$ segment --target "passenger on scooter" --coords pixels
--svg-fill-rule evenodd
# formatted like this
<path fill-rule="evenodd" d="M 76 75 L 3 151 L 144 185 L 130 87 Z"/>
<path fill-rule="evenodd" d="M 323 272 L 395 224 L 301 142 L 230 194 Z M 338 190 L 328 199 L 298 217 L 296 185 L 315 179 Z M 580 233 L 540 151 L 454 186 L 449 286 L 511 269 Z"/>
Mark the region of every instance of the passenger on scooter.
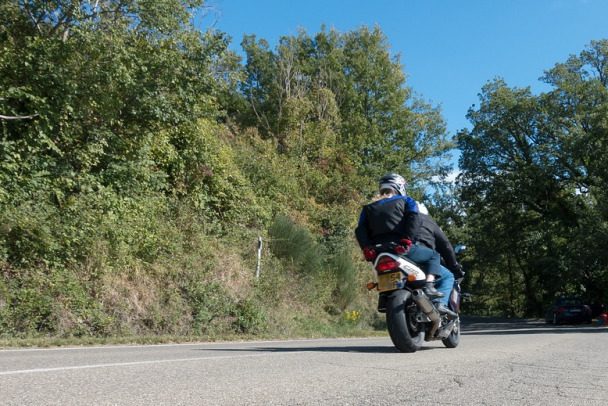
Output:
<path fill-rule="evenodd" d="M 439 292 L 443 292 L 445 296 L 436 300 L 436 308 L 443 314 L 447 314 L 452 318 L 456 318 L 458 315 L 447 308 L 449 296 L 454 286 L 454 279 L 463 279 L 464 275 L 462 267 L 457 261 L 455 252 L 451 243 L 440 227 L 428 213 L 428 211 L 424 204 L 417 202 L 421 220 L 421 224 L 417 244 L 421 244 L 435 250 L 440 254 L 445 266 L 441 265 L 441 275 L 437 280 L 435 286 Z"/>
<path fill-rule="evenodd" d="M 406 251 L 405 256 L 421 266 L 426 275 L 426 282 L 423 290 L 428 297 L 432 299 L 443 297 L 446 295 L 437 291 L 434 286 L 435 278 L 441 274 L 440 263 L 440 255 L 435 251 L 423 245 L 411 244 L 417 241 L 421 221 L 416 201 L 410 197 L 406 195 L 405 180 L 402 176 L 393 173 L 383 176 L 379 181 L 379 195 L 375 201 L 364 206 L 361 212 L 358 225 L 355 231 L 355 235 L 367 261 L 372 261 L 376 256 L 373 245 L 394 242 L 401 244 Z"/>

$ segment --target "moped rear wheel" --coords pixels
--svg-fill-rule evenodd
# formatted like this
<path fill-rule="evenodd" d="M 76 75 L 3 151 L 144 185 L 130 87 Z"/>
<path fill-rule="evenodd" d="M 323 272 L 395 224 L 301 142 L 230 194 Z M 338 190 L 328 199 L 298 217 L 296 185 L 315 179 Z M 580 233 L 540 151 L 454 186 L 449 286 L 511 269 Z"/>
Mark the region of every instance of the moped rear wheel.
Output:
<path fill-rule="evenodd" d="M 411 296 L 411 292 L 404 290 L 397 290 L 388 297 L 386 308 L 386 317 L 389 334 L 393 343 L 398 350 L 402 352 L 415 352 L 421 347 L 424 340 L 424 324 L 420 323 L 416 320 L 416 315 L 418 308 Z"/>

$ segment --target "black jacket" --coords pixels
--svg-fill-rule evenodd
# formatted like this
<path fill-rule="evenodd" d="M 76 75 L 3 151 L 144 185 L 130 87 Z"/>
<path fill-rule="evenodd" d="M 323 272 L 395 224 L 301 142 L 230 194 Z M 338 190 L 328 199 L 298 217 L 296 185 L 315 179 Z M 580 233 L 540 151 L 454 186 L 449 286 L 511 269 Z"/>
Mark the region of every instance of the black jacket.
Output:
<path fill-rule="evenodd" d="M 361 248 L 372 245 L 395 241 L 406 238 L 414 242 L 418 233 L 420 225 L 420 221 L 418 209 L 416 202 L 408 196 L 395 196 L 390 198 L 377 201 L 364 206 L 361 212 L 358 226 L 355 231 L 355 235 Z"/>
<path fill-rule="evenodd" d="M 455 252 L 450 242 L 434 219 L 428 215 L 420 214 L 421 223 L 418 237 L 418 241 L 422 242 L 429 247 L 437 251 L 441 256 L 445 262 L 446 268 L 453 272 L 461 268 L 457 261 Z"/>

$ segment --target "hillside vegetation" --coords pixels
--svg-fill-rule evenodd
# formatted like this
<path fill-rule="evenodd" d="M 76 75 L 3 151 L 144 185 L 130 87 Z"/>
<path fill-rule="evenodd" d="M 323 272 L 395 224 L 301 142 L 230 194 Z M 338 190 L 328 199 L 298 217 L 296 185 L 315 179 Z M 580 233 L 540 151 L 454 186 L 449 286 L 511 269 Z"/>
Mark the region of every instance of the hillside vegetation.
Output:
<path fill-rule="evenodd" d="M 253 36 L 243 39 L 244 61 L 228 49 L 229 40 L 222 32 L 195 30 L 192 17 L 202 2 L 176 1 L 159 2 L 115 1 L 60 3 L 7 1 L 0 6 L 0 113 L 1 148 L 0 167 L 0 333 L 1 337 L 48 337 L 155 335 L 217 335 L 233 333 L 315 334 L 332 324 L 376 323 L 373 312 L 360 313 L 376 299 L 361 290 L 367 279 L 351 234 L 361 205 L 376 185 L 373 179 L 389 168 L 407 175 L 414 185 L 422 185 L 440 170 L 435 159 L 451 147 L 440 112 L 410 94 L 398 57 L 392 56 L 385 37 L 378 28 L 341 33 L 333 30 L 282 38 L 275 50 Z M 260 276 L 256 277 L 258 235 L 263 241 Z"/>
<path fill-rule="evenodd" d="M 232 40 L 220 31 L 199 29 L 203 0 L 168 0 L 160 2 L 106 0 L 91 2 L 1 1 L 0 12 L 0 338 L 69 338 L 159 336 L 216 338 L 228 335 L 293 336 L 352 334 L 383 326 L 375 307 L 376 295 L 363 289 L 370 275 L 352 235 L 361 206 L 371 199 L 379 175 L 397 171 L 408 180 L 408 193 L 426 203 L 455 243 L 467 242 L 465 288 L 478 293 L 465 311 L 497 315 L 540 315 L 543 301 L 556 294 L 585 294 L 588 299 L 607 300 L 600 287 L 608 282 L 606 181 L 608 43 L 604 39 L 545 75 L 556 91 L 535 97 L 528 89 L 511 89 L 498 78 L 482 90 L 480 109 L 468 112 L 474 127 L 450 139 L 440 110 L 408 88 L 399 55 L 394 55 L 380 27 L 361 27 L 346 33 L 328 29 L 279 38 L 276 47 L 253 35 L 242 38 L 242 57 L 228 48 Z M 449 150 L 457 146 L 462 150 L 460 183 L 447 187 L 435 182 L 448 174 Z M 433 197 L 423 194 L 430 183 L 436 186 Z M 262 239 L 261 263 L 257 262 L 258 237 Z"/>

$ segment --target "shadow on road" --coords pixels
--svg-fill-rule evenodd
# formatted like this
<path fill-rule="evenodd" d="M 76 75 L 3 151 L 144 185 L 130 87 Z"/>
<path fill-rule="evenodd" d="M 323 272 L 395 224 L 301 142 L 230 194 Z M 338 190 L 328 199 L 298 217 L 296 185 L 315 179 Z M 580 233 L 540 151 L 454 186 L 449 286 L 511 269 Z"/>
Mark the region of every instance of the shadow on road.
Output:
<path fill-rule="evenodd" d="M 555 326 L 546 324 L 543 320 L 508 318 L 496 318 L 461 316 L 462 335 L 507 335 L 540 334 L 594 333 L 599 334 L 608 333 L 608 328 L 600 327 L 596 324 L 582 325 L 563 325 Z M 352 353 L 364 353 L 377 354 L 381 353 L 392 354 L 400 352 L 390 344 L 385 346 L 375 345 L 368 345 L 320 346 L 313 340 L 303 342 L 302 345 L 292 346 L 279 346 L 265 345 L 243 348 L 229 348 L 213 349 L 205 348 L 204 351 L 213 351 L 224 352 L 228 351 L 241 352 L 269 352 L 278 353 L 311 352 Z M 437 350 L 443 347 L 429 347 L 423 346 L 419 351 Z"/>
<path fill-rule="evenodd" d="M 381 353 L 395 353 L 399 351 L 393 346 L 322 346 L 316 346 L 313 340 L 309 346 L 288 347 L 272 346 L 265 346 L 246 348 L 236 348 L 228 349 L 224 348 L 220 349 L 204 349 L 204 351 L 225 351 L 248 352 L 272 352 L 281 353 L 304 352 L 329 352 L 352 353 L 372 353 L 376 354 Z M 426 348 L 422 348 L 420 351 L 424 350 Z"/>
<path fill-rule="evenodd" d="M 476 317 L 461 316 L 462 330 L 462 335 L 487 335 L 498 334 L 502 335 L 537 334 L 541 334 L 545 333 L 550 334 L 585 333 L 608 333 L 608 328 L 600 327 L 596 324 L 586 324 L 564 325 L 553 326 L 544 322 L 544 320 L 530 319 L 504 318 Z"/>

